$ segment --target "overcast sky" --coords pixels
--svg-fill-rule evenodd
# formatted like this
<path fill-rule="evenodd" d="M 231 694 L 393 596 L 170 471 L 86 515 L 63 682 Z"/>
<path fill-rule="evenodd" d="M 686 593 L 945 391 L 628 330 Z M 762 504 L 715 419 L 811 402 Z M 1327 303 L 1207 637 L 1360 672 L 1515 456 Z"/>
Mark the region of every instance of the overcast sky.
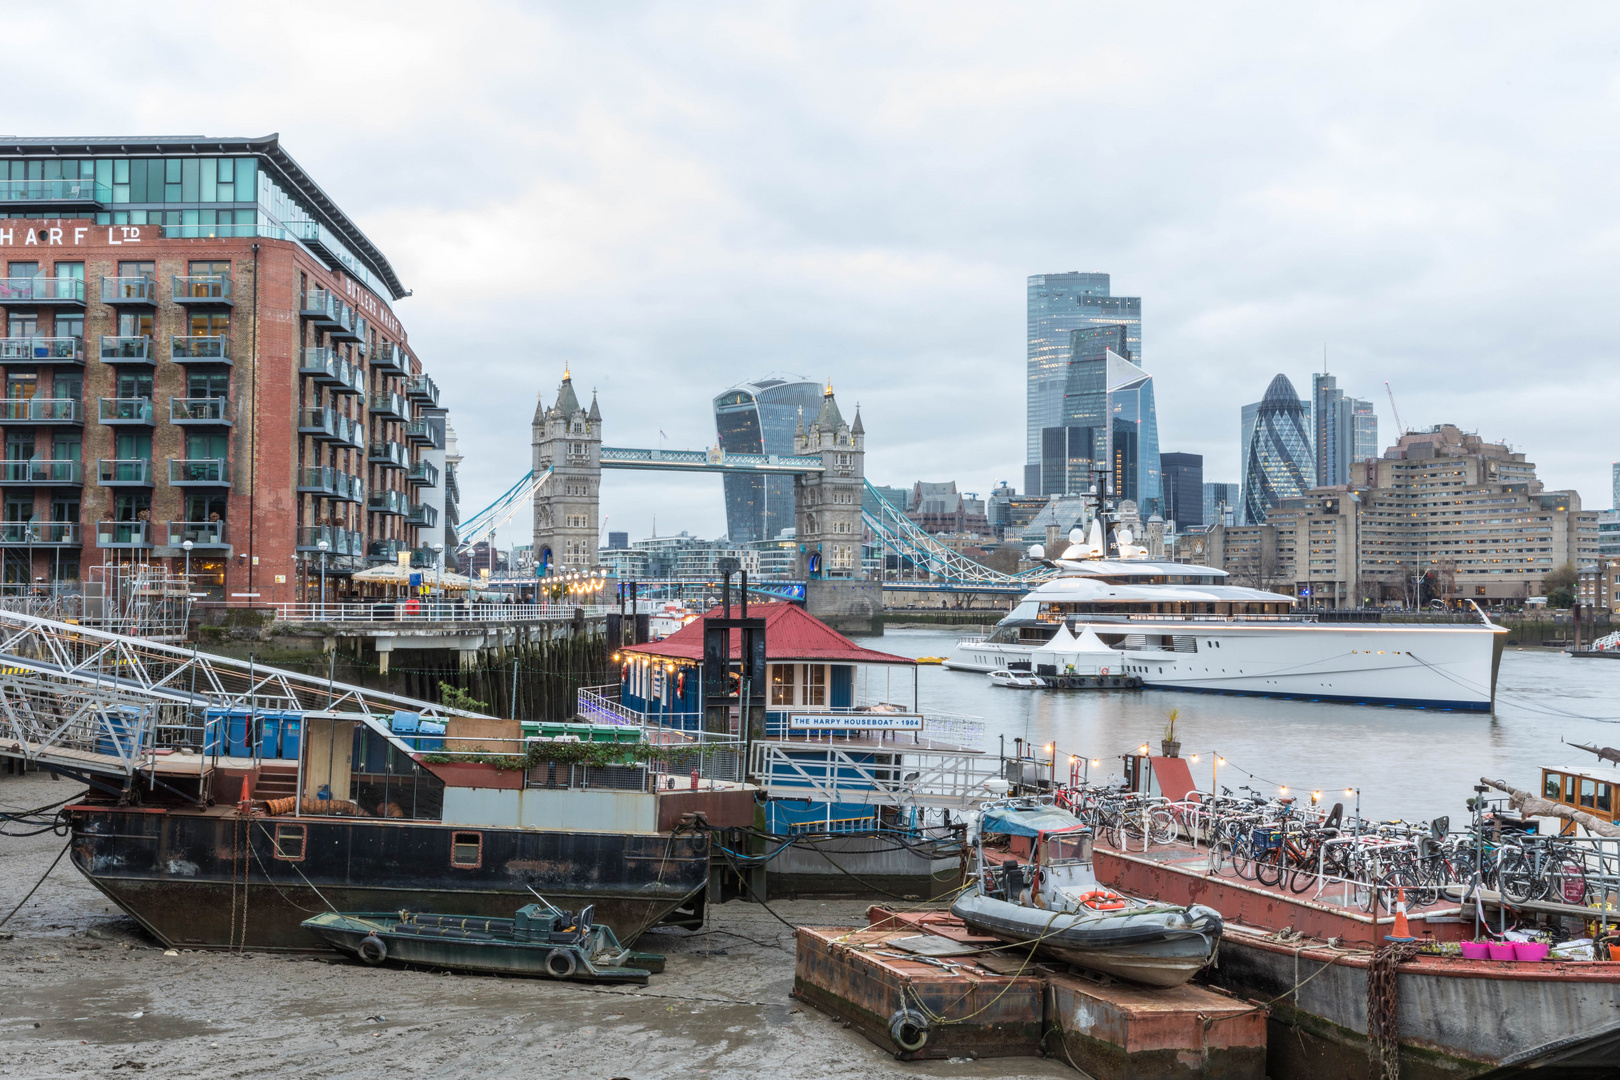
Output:
<path fill-rule="evenodd" d="M 529 422 L 538 392 L 553 398 L 565 364 L 585 399 L 599 388 L 609 445 L 705 447 L 714 443 L 711 398 L 724 387 L 776 369 L 832 380 L 847 417 L 860 401 L 868 435 L 867 476 L 879 484 L 951 479 L 982 494 L 999 478 L 1021 484 L 1025 420 L 1025 278 L 1034 272 L 1109 271 L 1117 293 L 1143 297 L 1143 362 L 1156 377 L 1161 449 L 1205 454 L 1207 479 L 1238 480 L 1238 413 L 1280 370 L 1304 393 L 1323 356 L 1348 392 L 1375 400 L 1385 444 L 1395 428 L 1383 384 L 1388 379 L 1407 427 L 1450 421 L 1526 452 L 1549 487 L 1576 487 L 1588 508 L 1608 508 L 1617 382 L 1614 368 L 1620 13 L 1613 5 L 875 4 L 388 4 L 98 5 L 94 14 L 35 6 L 7 11 L 8 127 L 21 135 L 281 134 L 284 146 L 381 247 L 415 295 L 395 307 L 443 393 L 464 452 L 463 517 L 529 468 Z M 719 535 L 725 526 L 718 479 L 606 474 L 606 528 Z M 502 546 L 528 533 L 526 513 L 501 533 Z"/>

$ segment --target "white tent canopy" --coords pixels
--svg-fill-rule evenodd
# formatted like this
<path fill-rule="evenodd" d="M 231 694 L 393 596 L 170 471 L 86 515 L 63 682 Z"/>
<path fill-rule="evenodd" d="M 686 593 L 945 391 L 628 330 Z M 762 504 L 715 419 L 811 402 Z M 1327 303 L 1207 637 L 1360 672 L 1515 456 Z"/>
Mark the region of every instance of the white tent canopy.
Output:
<path fill-rule="evenodd" d="M 355 573 L 351 579 L 357 583 L 388 584 L 409 587 L 412 571 L 395 564 L 384 564 Z M 451 572 L 438 572 L 431 570 L 418 570 L 422 583 L 450 590 L 466 590 L 472 584 L 467 577 Z"/>

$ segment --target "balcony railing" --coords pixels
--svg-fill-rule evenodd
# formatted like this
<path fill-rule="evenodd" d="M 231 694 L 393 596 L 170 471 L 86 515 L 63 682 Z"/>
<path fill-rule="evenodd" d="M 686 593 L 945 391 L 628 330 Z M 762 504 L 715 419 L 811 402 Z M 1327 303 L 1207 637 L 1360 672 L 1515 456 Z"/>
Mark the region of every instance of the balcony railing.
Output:
<path fill-rule="evenodd" d="M 54 305 L 83 306 L 86 301 L 86 284 L 83 278 L 35 276 L 27 277 L 15 276 L 0 279 L 0 305 L 32 305 L 39 304 Z"/>
<path fill-rule="evenodd" d="M 385 490 L 370 492 L 367 502 L 367 508 L 370 512 L 403 515 L 407 512 L 407 504 L 404 492 Z"/>
<path fill-rule="evenodd" d="M 406 386 L 406 392 L 411 398 L 423 401 L 435 407 L 439 404 L 439 389 L 431 378 L 425 374 L 408 379 Z"/>
<path fill-rule="evenodd" d="M 422 484 L 432 487 L 438 486 L 441 471 L 432 463 L 427 461 L 417 461 L 412 465 L 407 474 L 407 480 L 413 483 Z"/>
<path fill-rule="evenodd" d="M 211 304 L 230 305 L 232 301 L 232 280 L 229 272 L 215 274 L 193 275 L 172 275 L 172 294 L 175 302 L 183 304 Z"/>
<path fill-rule="evenodd" d="M 148 459 L 98 459 L 98 483 L 102 486 L 152 486 L 154 482 L 154 474 L 153 463 Z"/>
<path fill-rule="evenodd" d="M 364 479 L 348 474 L 331 466 L 306 466 L 299 471 L 298 491 L 357 502 L 364 501 Z"/>
<path fill-rule="evenodd" d="M 424 504 L 410 504 L 407 510 L 407 524 L 420 527 L 431 528 L 435 527 L 438 521 L 439 511 L 436 507 Z"/>
<path fill-rule="evenodd" d="M 372 367 L 379 371 L 392 370 L 402 372 L 406 370 L 408 363 L 406 355 L 397 344 L 389 343 L 380 343 L 372 350 L 369 358 Z"/>
<path fill-rule="evenodd" d="M 116 363 L 137 362 L 155 365 L 156 358 L 153 340 L 150 335 L 132 336 L 113 336 L 103 335 L 100 339 L 100 356 L 103 363 Z"/>
<path fill-rule="evenodd" d="M 134 306 L 155 306 L 158 301 L 156 280 L 151 276 L 102 276 L 101 281 L 101 299 L 104 304 L 115 306 L 125 305 Z"/>
<path fill-rule="evenodd" d="M 364 380 L 362 371 L 330 347 L 301 349 L 300 374 L 313 377 L 319 383 L 332 386 L 335 392 L 354 393 L 364 393 Z"/>
<path fill-rule="evenodd" d="M 169 459 L 169 483 L 173 486 L 231 486 L 230 462 L 226 459 L 200 458 L 196 459 Z"/>
<path fill-rule="evenodd" d="M 300 314 L 313 319 L 320 323 L 337 324 L 342 304 L 337 297 L 327 290 L 317 287 L 311 287 L 306 289 L 300 305 Z"/>
<path fill-rule="evenodd" d="M 77 460 L 63 460 L 31 459 L 27 460 L 10 460 L 0 461 L 0 484 L 78 485 L 83 483 L 83 465 Z"/>
<path fill-rule="evenodd" d="M 151 546 L 149 521 L 138 520 L 134 521 L 97 521 L 97 543 L 99 547 L 119 547 L 142 548 Z"/>
<path fill-rule="evenodd" d="M 168 526 L 168 545 L 174 547 L 183 547 L 188 540 L 194 548 L 227 547 L 226 532 L 226 525 L 225 521 L 183 522 L 169 521 Z"/>
<path fill-rule="evenodd" d="M 76 522 L 29 521 L 0 523 L 0 544 L 37 546 L 78 546 L 81 542 L 80 524 Z"/>
<path fill-rule="evenodd" d="M 410 409 L 405 397 L 394 392 L 374 392 L 369 395 L 368 406 L 370 413 L 374 416 L 386 418 L 390 417 L 405 420 L 410 419 Z"/>
<path fill-rule="evenodd" d="M 58 337 L 36 337 L 12 337 L 0 338 L 0 362 L 31 361 L 37 363 L 65 362 L 70 363 L 83 363 L 83 338 L 70 336 Z"/>
<path fill-rule="evenodd" d="M 82 424 L 84 420 L 82 403 L 76 399 L 53 399 L 37 398 L 19 399 L 14 398 L 0 399 L 0 423 L 65 423 Z"/>
<path fill-rule="evenodd" d="M 229 398 L 218 397 L 188 398 L 170 397 L 170 422 L 179 425 L 200 425 L 233 426 L 233 409 Z"/>
<path fill-rule="evenodd" d="M 178 363 L 196 362 L 217 363 L 231 363 L 231 339 L 226 335 L 193 336 L 171 335 L 171 359 Z"/>
<path fill-rule="evenodd" d="M 124 398 L 104 398 L 99 398 L 98 421 L 105 424 L 140 425 L 152 426 L 155 422 L 153 401 L 149 398 L 142 397 Z"/>
<path fill-rule="evenodd" d="M 408 422 L 405 431 L 408 442 L 418 445 L 427 446 L 437 446 L 438 437 L 435 427 L 425 420 L 416 420 Z"/>
<path fill-rule="evenodd" d="M 327 554 L 335 556 L 358 556 L 366 554 L 363 533 L 334 526 L 306 526 L 298 529 L 297 538 L 297 547 L 299 551 L 320 552 L 320 542 L 325 540 Z"/>
<path fill-rule="evenodd" d="M 366 553 L 369 559 L 383 560 L 390 563 L 395 561 L 399 553 L 411 550 L 411 546 L 403 540 L 397 539 L 373 540 L 367 547 Z"/>
<path fill-rule="evenodd" d="M 82 205 L 107 204 L 112 202 L 112 188 L 108 185 L 96 183 L 92 177 L 79 179 L 25 180 L 0 181 L 0 203 L 72 203 Z"/>
<path fill-rule="evenodd" d="M 408 451 L 404 445 L 391 442 L 371 442 L 368 454 L 368 462 L 394 468 L 408 469 L 410 465 Z"/>

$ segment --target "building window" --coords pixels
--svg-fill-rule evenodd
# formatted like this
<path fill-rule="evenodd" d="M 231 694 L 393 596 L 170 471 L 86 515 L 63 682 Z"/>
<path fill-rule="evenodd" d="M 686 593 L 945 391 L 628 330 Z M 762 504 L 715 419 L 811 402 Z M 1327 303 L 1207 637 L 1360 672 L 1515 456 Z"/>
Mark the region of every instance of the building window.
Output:
<path fill-rule="evenodd" d="M 813 665 L 806 665 L 805 706 L 826 706 L 826 665 Z"/>
<path fill-rule="evenodd" d="M 771 665 L 771 705 L 794 706 L 796 665 L 790 664 Z"/>
<path fill-rule="evenodd" d="M 452 837 L 451 863 L 452 867 L 472 869 L 481 867 L 482 841 L 482 834 L 477 832 L 454 832 Z"/>

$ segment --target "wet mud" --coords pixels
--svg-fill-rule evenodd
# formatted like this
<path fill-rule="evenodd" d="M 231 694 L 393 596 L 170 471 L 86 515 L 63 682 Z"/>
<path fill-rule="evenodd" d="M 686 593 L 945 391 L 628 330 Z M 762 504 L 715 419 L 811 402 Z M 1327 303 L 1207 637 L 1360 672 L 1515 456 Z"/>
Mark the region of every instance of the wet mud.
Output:
<path fill-rule="evenodd" d="M 1075 1077 L 1055 1060 L 1023 1059 L 901 1063 L 834 1019 L 792 999 L 793 933 L 758 904 L 733 903 L 711 908 L 710 926 L 701 931 L 667 930 L 644 935 L 637 948 L 667 954 L 668 968 L 645 988 L 588 987 L 537 980 L 372 968 L 338 957 L 164 951 L 63 859 L 25 907 L 0 931 L 0 1076 L 46 1079 L 62 1077 L 355 1080 L 375 1078 L 631 1078 L 694 1077 L 807 1080 L 906 1077 Z M 0 918 L 10 911 L 48 868 L 66 841 L 49 833 L 29 837 L 0 836 Z M 68 781 L 0 775 L 0 810 L 14 812 L 56 801 L 76 790 Z M 863 924 L 864 903 L 797 901 L 770 905 L 788 921 L 810 925 Z"/>

